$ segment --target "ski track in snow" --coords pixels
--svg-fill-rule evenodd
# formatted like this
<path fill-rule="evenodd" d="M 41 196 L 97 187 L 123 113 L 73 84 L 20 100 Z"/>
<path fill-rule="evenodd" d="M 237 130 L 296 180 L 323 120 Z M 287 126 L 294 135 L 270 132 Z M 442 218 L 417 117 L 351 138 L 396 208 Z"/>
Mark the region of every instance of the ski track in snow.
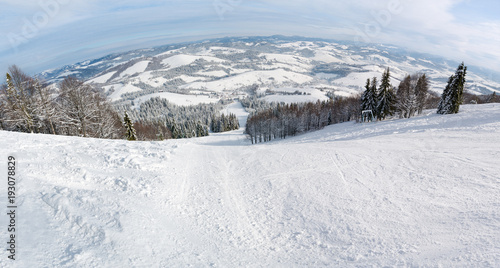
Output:
<path fill-rule="evenodd" d="M 464 106 L 458 115 L 438 116 L 431 113 L 410 119 L 363 124 L 348 123 L 330 126 L 320 131 L 251 146 L 241 130 L 213 135 L 204 138 L 155 142 L 131 142 L 0 132 L 2 158 L 13 154 L 18 162 L 18 261 L 8 261 L 5 251 L 0 259 L 0 267 L 319 267 L 392 267 L 396 266 L 451 267 L 494 267 L 500 264 L 500 165 L 500 104 Z M 234 104 L 227 111 L 243 115 L 241 106 Z M 0 200 L 7 200 L 5 185 L 0 192 Z M 7 238 L 7 228 L 0 228 L 0 237 Z M 7 226 L 5 215 L 0 218 L 0 226 Z M 0 166 L 6 170 L 6 160 Z"/>

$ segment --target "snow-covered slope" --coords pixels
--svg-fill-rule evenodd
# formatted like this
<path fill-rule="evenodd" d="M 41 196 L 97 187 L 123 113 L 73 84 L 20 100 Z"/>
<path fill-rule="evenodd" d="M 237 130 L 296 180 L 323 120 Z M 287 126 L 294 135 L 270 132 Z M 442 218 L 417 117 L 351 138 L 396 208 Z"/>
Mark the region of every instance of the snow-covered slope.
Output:
<path fill-rule="evenodd" d="M 182 106 L 196 105 L 202 103 L 216 103 L 220 100 L 217 98 L 212 98 L 208 95 L 188 95 L 178 94 L 167 92 L 159 93 L 149 94 L 138 98 L 134 101 L 137 108 L 144 102 L 152 98 L 158 97 L 162 98 L 167 99 L 172 103 L 177 105 Z"/>
<path fill-rule="evenodd" d="M 433 112 L 417 118 L 365 124 L 348 123 L 330 126 L 320 131 L 284 140 L 251 146 L 241 130 L 197 139 L 150 142 L 130 142 L 0 132 L 1 169 L 5 180 L 7 155 L 15 155 L 18 165 L 18 214 L 17 231 L 18 261 L 10 261 L 3 250 L 0 267 L 321 267 L 396 267 L 496 267 L 500 262 L 500 146 L 500 104 L 464 106 L 458 115 L 439 116 Z M 6 207 L 6 182 L 0 190 L 0 199 Z M 0 228 L 1 241 L 7 242 L 7 228 Z M 0 218 L 0 226 L 8 226 L 5 212 Z M 241 115 L 241 106 L 233 105 L 231 109 Z"/>
<path fill-rule="evenodd" d="M 223 62 L 225 61 L 214 57 L 202 56 L 183 55 L 181 54 L 182 55 L 177 55 L 167 58 L 162 61 L 162 64 L 167 66 L 168 69 L 172 69 L 192 64 L 197 60 L 204 60 L 210 62 Z"/>
<path fill-rule="evenodd" d="M 291 38 L 277 36 L 273 37 L 250 37 L 219 39 L 139 50 L 110 55 L 103 58 L 76 64 L 43 73 L 43 77 L 51 81 L 58 81 L 66 75 L 71 74 L 104 89 L 113 101 L 125 100 L 131 102 L 144 95 L 162 92 L 191 94 L 190 91 L 202 91 L 215 94 L 222 98 L 236 95 L 240 96 L 251 95 L 255 88 L 262 91 L 285 87 L 326 89 L 338 96 L 348 96 L 362 92 L 368 78 L 376 77 L 380 79 L 383 72 L 387 67 L 391 68 L 393 86 L 397 86 L 407 74 L 426 73 L 430 80 L 430 89 L 439 94 L 443 91 L 449 76 L 453 74 L 458 64 L 437 57 L 409 52 L 399 48 L 370 44 L 352 44 L 327 40 L 310 39 L 297 37 Z M 500 75 L 486 72 L 469 66 L 467 89 L 470 93 L 483 94 L 490 94 L 494 91 L 500 92 Z M 130 92 L 129 88 L 140 88 L 134 94 L 122 95 Z M 285 101 L 296 101 L 297 97 L 284 97 Z M 112 85 L 118 90 L 108 91 Z M 279 100 L 282 95 L 269 98 Z"/>

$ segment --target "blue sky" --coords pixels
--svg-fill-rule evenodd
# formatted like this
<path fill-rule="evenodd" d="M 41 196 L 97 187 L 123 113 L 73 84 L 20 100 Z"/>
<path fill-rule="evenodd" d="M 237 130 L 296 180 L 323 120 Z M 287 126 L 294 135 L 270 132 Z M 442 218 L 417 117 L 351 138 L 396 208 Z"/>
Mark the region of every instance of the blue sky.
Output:
<path fill-rule="evenodd" d="M 8 65 L 16 64 L 29 73 L 33 74 L 48 69 L 106 55 L 110 53 L 185 41 L 194 41 L 207 38 L 229 36 L 270 35 L 279 34 L 364 42 L 394 44 L 415 51 L 439 55 L 452 60 L 500 71 L 500 1 L 496 0 L 382 0 L 378 1 L 370 0 L 353 1 L 347 0 L 195 0 L 145 1 L 113 0 L 106 1 L 88 0 L 32 0 L 22 1 L 0 0 L 0 71 L 4 73 Z"/>

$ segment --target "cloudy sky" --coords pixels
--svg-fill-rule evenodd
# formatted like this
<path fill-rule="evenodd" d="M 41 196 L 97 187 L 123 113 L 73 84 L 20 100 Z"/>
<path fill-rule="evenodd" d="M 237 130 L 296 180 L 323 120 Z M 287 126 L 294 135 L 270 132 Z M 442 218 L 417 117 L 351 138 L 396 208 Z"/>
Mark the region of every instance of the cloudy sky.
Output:
<path fill-rule="evenodd" d="M 358 1 L 344 0 L 181 0 L 158 1 L 146 0 L 141 1 L 117 0 L 100 1 L 92 0 L 30 0 L 22 1 L 0 0 L 0 71 L 4 73 L 8 65 L 16 64 L 29 73 L 34 74 L 43 70 L 98 57 L 111 53 L 184 41 L 194 41 L 212 37 L 266 35 L 294 35 L 361 42 L 393 44 L 415 51 L 439 55 L 452 60 L 500 71 L 500 0 L 362 0 Z"/>

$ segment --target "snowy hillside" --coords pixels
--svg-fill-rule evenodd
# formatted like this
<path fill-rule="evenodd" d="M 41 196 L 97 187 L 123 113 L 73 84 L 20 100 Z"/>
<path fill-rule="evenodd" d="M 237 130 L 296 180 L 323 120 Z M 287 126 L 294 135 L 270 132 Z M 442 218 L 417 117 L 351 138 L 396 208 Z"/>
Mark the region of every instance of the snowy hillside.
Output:
<path fill-rule="evenodd" d="M 431 111 L 426 115 L 410 119 L 363 124 L 347 123 L 330 126 L 320 131 L 284 140 L 251 146 L 241 130 L 202 138 L 156 142 L 133 142 L 0 132 L 3 175 L 7 173 L 7 156 L 14 155 L 17 161 L 17 239 L 18 259 L 11 262 L 3 250 L 0 267 L 319 267 L 323 266 L 336 267 L 409 267 L 497 267 L 500 263 L 500 104 L 464 105 L 460 114 L 440 116 Z M 7 215 L 0 216 L 0 237 L 7 242 Z M 2 184 L 0 199 L 5 207 L 7 198 L 6 183 Z M 241 107 L 235 105 L 228 109 L 244 117 Z"/>
<path fill-rule="evenodd" d="M 303 99 L 276 94 L 269 99 L 274 100 L 284 99 L 285 102 L 324 99 L 328 93 L 340 96 L 348 96 L 362 91 L 368 78 L 379 77 L 387 67 L 391 67 L 392 81 L 395 87 L 407 74 L 426 73 L 431 82 L 430 89 L 440 94 L 445 87 L 448 79 L 458 64 L 427 55 L 415 54 L 399 48 L 380 45 L 350 44 L 324 40 L 301 38 L 278 37 L 257 37 L 218 39 L 194 43 L 166 46 L 114 54 L 98 59 L 84 62 L 45 72 L 41 75 L 50 81 L 56 82 L 70 74 L 104 89 L 111 100 L 137 102 L 138 98 L 155 93 L 168 92 L 187 95 L 201 94 L 212 95 L 217 98 L 230 98 L 269 91 L 285 87 L 291 87 L 301 90 L 312 88 L 323 91 L 320 96 L 313 96 Z M 479 72 L 477 68 L 470 68 L 468 75 L 468 92 L 479 94 L 490 94 L 494 91 L 500 92 L 500 78 L 492 75 Z"/>

